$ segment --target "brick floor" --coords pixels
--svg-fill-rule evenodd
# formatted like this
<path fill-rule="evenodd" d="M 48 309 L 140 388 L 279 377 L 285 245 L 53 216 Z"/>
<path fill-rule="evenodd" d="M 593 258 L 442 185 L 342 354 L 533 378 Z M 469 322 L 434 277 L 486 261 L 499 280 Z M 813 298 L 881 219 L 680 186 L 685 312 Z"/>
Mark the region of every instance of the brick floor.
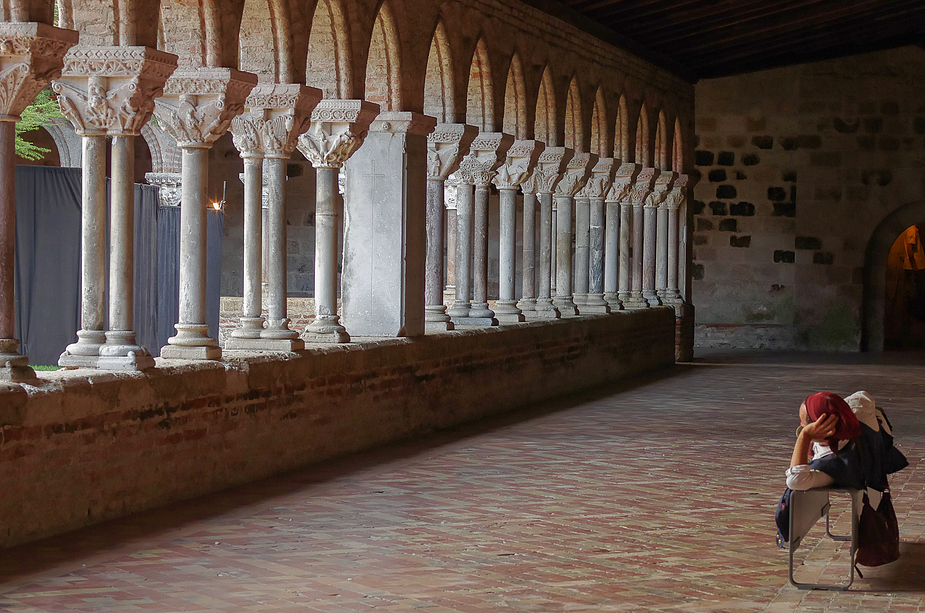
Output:
<path fill-rule="evenodd" d="M 312 612 L 423 611 L 430 613 L 509 611 L 811 612 L 832 611 L 925 611 L 925 470 L 920 460 L 925 448 L 925 356 L 916 354 L 850 355 L 713 354 L 648 379 L 508 417 L 345 458 L 266 481 L 0 553 L 0 611 L 48 613 L 62 611 L 153 612 L 196 611 Z M 787 584 L 787 554 L 774 545 L 773 509 L 782 490 L 800 399 L 821 388 L 846 393 L 865 388 L 887 409 L 911 466 L 893 478 L 893 491 L 905 552 L 900 561 L 865 573 L 848 593 L 798 591 Z M 845 552 L 828 540 L 809 538 L 800 577 L 836 577 L 848 567 Z"/>

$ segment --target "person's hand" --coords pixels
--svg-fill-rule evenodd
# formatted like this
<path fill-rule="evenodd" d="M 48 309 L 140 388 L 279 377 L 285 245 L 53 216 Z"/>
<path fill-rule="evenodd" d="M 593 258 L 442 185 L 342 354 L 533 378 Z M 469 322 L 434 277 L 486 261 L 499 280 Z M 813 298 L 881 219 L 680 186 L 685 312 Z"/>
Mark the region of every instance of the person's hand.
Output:
<path fill-rule="evenodd" d="M 823 415 L 818 419 L 802 429 L 801 434 L 811 441 L 823 441 L 832 436 L 835 432 L 836 427 L 838 423 L 838 417 L 834 414 Z"/>

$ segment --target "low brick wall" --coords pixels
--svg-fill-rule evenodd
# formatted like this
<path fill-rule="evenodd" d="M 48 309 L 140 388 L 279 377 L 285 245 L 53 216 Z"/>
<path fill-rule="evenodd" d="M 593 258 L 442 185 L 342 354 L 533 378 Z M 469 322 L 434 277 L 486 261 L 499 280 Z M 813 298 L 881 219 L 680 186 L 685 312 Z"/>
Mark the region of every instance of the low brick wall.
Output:
<path fill-rule="evenodd" d="M 0 385 L 0 482 L 0 546 L 8 546 L 227 487 L 397 439 L 529 405 L 615 381 L 674 362 L 675 318 L 672 308 L 658 308 L 645 311 L 541 323 L 313 349 L 297 354 L 226 354 L 225 362 L 205 363 L 159 360 L 157 369 L 147 373 L 64 371 L 43 373 L 40 385 Z"/>

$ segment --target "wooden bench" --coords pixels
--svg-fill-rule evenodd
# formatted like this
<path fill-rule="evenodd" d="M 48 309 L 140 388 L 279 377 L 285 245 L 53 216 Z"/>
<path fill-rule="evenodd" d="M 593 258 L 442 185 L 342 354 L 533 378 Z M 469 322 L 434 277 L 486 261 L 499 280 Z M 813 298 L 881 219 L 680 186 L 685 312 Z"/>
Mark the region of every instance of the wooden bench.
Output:
<path fill-rule="evenodd" d="M 807 490 L 794 490 L 791 496 L 789 534 L 789 579 L 792 585 L 800 589 L 844 590 L 851 586 L 854 580 L 855 570 L 854 560 L 857 542 L 858 525 L 864 490 L 845 488 L 818 488 Z M 794 577 L 794 554 L 810 530 L 823 515 L 826 519 L 826 535 L 836 541 L 850 541 L 850 569 L 847 583 L 836 584 L 804 583 L 796 581 Z M 851 499 L 851 534 L 844 536 L 832 534 L 829 513 L 831 505 L 829 498 L 832 493 L 847 493 Z"/>

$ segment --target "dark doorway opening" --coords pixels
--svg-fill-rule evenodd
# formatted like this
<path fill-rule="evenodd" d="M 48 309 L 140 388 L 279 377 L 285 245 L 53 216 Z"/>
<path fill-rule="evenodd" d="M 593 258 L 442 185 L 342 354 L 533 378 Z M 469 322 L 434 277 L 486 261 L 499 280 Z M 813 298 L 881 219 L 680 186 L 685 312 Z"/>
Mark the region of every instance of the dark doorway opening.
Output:
<path fill-rule="evenodd" d="M 884 349 L 900 350 L 905 349 L 925 349 L 925 222 L 920 222 L 905 229 L 894 242 L 890 250 L 887 262 L 884 313 Z"/>

